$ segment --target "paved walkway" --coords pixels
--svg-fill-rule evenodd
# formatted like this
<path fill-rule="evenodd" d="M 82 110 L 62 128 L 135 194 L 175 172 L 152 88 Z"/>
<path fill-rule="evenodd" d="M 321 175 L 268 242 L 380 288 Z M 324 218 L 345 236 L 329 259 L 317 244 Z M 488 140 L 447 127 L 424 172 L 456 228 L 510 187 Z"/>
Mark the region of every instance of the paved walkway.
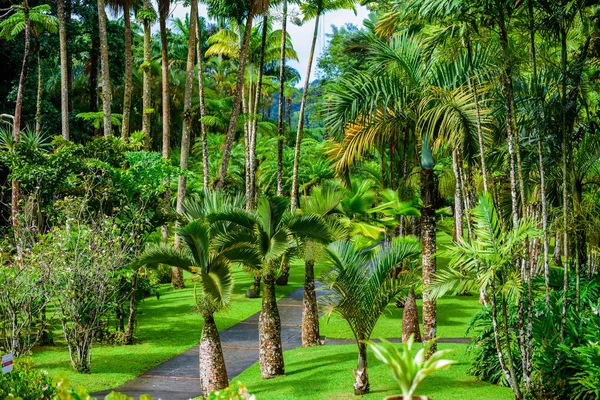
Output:
<path fill-rule="evenodd" d="M 154 399 L 171 400 L 187 400 L 201 395 L 199 377 L 199 358 L 198 345 L 163 363 L 117 388 L 92 394 L 97 397 L 101 398 L 114 390 L 135 398 L 143 394 L 150 394 Z M 258 347 L 259 340 L 258 329 L 259 312 L 228 329 L 222 331 L 220 335 L 228 374 L 230 381 L 259 360 Z M 301 346 L 301 332 L 303 288 L 301 287 L 278 301 L 279 310 L 282 324 L 282 342 L 284 351 Z M 261 298 L 255 300 L 261 303 Z"/>
<path fill-rule="evenodd" d="M 198 345 L 163 363 L 117 388 L 95 393 L 92 395 L 101 398 L 114 390 L 138 399 L 141 394 L 149 394 L 156 400 L 187 400 L 201 395 L 199 377 L 199 358 Z M 229 379 L 231 380 L 258 361 L 259 357 L 258 348 L 259 339 L 258 330 L 259 312 L 220 333 L 220 335 Z M 284 351 L 301 346 L 302 299 L 303 295 L 303 286 L 278 301 L 279 310 L 282 324 L 282 342 Z M 354 339 L 326 339 L 325 344 L 355 344 Z M 439 339 L 439 342 L 470 343 L 467 337 L 457 339 Z M 400 339 L 388 339 L 393 342 L 400 342 Z M 262 300 L 256 299 L 257 303 Z"/>

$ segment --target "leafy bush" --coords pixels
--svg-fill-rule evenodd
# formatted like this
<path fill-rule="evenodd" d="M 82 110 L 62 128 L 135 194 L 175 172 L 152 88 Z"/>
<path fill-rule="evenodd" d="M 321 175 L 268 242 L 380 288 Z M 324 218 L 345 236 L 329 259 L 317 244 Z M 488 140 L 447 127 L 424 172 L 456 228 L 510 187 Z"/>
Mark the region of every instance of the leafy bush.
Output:
<path fill-rule="evenodd" d="M 0 375 L 0 399 L 11 398 L 20 398 L 24 400 L 41 400 L 52 399 L 56 391 L 56 387 L 52 384 L 52 380 L 46 372 L 35 368 L 31 360 L 27 358 L 16 358 L 14 365 L 14 370 L 10 373 Z"/>
<path fill-rule="evenodd" d="M 231 383 L 229 387 L 225 389 L 212 391 L 206 398 L 206 400 L 254 400 L 257 398 L 253 395 L 249 394 L 246 388 L 241 382 L 238 381 L 234 383 Z"/>

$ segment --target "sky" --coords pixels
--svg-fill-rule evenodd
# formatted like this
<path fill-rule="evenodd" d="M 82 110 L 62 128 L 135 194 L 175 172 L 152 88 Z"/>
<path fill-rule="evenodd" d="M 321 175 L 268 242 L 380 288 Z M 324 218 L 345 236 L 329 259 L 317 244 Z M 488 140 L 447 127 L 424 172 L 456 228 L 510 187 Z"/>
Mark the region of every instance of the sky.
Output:
<path fill-rule="evenodd" d="M 312 37 L 314 30 L 314 20 L 309 21 L 301 26 L 296 26 L 288 20 L 287 28 L 292 40 L 294 48 L 298 54 L 299 62 L 291 60 L 287 64 L 298 70 L 301 76 L 301 81 L 297 86 L 302 86 L 306 73 Z M 356 16 L 352 10 L 343 10 L 327 13 L 321 19 L 319 34 L 315 51 L 315 63 L 327 43 L 327 34 L 332 32 L 331 26 L 341 26 L 347 23 L 352 23 L 362 28 L 362 21 L 367 18 L 368 12 L 366 8 L 358 6 Z M 190 11 L 180 3 L 173 8 L 172 17 L 183 18 Z M 199 8 L 200 15 L 206 17 L 207 13 L 206 6 L 201 4 Z M 316 76 L 315 71 L 316 65 L 313 64 L 313 71 L 311 75 L 311 80 Z M 275 30 L 281 28 L 281 23 L 279 22 L 274 25 Z"/>

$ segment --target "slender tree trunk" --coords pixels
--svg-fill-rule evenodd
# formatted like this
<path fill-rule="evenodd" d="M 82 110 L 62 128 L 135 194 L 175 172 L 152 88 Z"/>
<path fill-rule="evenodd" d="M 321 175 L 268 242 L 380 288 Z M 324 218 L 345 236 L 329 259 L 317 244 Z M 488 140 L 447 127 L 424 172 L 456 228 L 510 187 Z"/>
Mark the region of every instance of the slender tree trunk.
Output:
<path fill-rule="evenodd" d="M 170 122 L 171 117 L 170 106 L 170 94 L 169 71 L 169 62 L 168 49 L 169 45 L 168 41 L 166 21 L 169 13 L 170 4 L 170 0 L 159 0 L 159 24 L 161 44 L 161 57 L 162 63 L 161 67 L 162 79 L 162 130 L 162 152 L 163 158 L 168 159 L 170 158 Z"/>
<path fill-rule="evenodd" d="M 25 0 L 23 4 L 23 10 L 25 22 L 24 36 L 25 37 L 23 61 L 19 81 L 13 123 L 13 139 L 16 145 L 20 140 L 20 135 L 22 107 L 24 94 L 24 90 L 30 54 L 31 32 L 31 24 L 29 16 L 29 6 L 27 0 Z M 18 231 L 19 193 L 19 182 L 12 178 L 11 185 L 11 207 L 12 223 L 15 230 L 15 238 L 18 239 Z"/>
<path fill-rule="evenodd" d="M 314 260 L 305 260 L 305 279 L 303 299 L 302 318 L 302 344 L 304 347 L 308 347 L 320 345 L 319 320 L 316 291 L 315 293 L 314 264 Z"/>
<path fill-rule="evenodd" d="M 237 123 L 240 111 L 240 106 L 242 94 L 242 89 L 244 82 L 244 76 L 252 26 L 253 19 L 254 15 L 252 9 L 248 14 L 244 34 L 243 43 L 240 49 L 239 58 L 239 63 L 234 100 L 230 122 L 227 133 L 219 173 L 215 187 L 219 190 L 223 188 L 224 183 L 230 159 L 237 126 Z"/>
<path fill-rule="evenodd" d="M 274 378 L 285 374 L 281 337 L 281 321 L 276 301 L 274 280 L 273 276 L 264 276 L 262 308 L 259 317 L 259 334 L 260 338 L 259 349 L 259 359 L 261 374 L 262 379 Z"/>
<path fill-rule="evenodd" d="M 198 21 L 196 33 L 196 41 L 197 39 L 196 48 L 197 55 L 198 77 L 200 110 L 200 119 L 201 139 L 203 162 L 203 188 L 206 193 L 209 189 L 209 157 L 208 152 L 207 129 L 202 119 L 206 116 L 206 105 L 205 100 L 203 60 L 202 50 L 200 17 L 198 15 Z"/>
<path fill-rule="evenodd" d="M 147 17 L 143 19 L 144 41 L 144 59 L 142 67 L 143 73 L 143 97 L 142 101 L 143 105 L 142 116 L 142 131 L 144 139 L 144 148 L 149 149 L 152 110 L 151 89 L 151 82 L 152 78 L 151 73 L 151 20 Z M 152 10 L 150 3 L 150 0 L 144 0 L 144 11 L 149 12 Z"/>
<path fill-rule="evenodd" d="M 505 346 L 507 350 L 506 355 L 507 362 L 507 366 L 509 373 L 510 378 L 509 380 L 509 384 L 513 391 L 516 400 L 520 400 L 523 398 L 518 382 L 514 365 L 514 361 L 512 356 L 511 347 L 512 349 L 509 331 L 507 309 L 506 301 L 502 296 L 501 301 L 503 323 L 502 323 L 504 334 L 505 342 Z"/>
<path fill-rule="evenodd" d="M 508 36 L 506 26 L 504 6 L 498 2 L 498 23 L 500 42 L 503 54 L 504 70 L 501 78 L 503 94 L 505 106 L 505 112 L 507 136 L 508 147 L 510 163 L 510 184 L 512 208 L 512 218 L 513 226 L 516 226 L 519 218 L 519 212 L 517 196 L 517 188 L 515 160 L 514 127 L 512 108 L 512 70 L 508 62 Z"/>
<path fill-rule="evenodd" d="M 37 90 L 36 105 L 35 128 L 36 135 L 40 136 L 41 132 L 41 103 L 43 91 L 42 88 L 42 63 L 40 53 L 40 45 L 38 40 L 37 49 Z"/>
<path fill-rule="evenodd" d="M 127 329 L 124 336 L 124 341 L 126 345 L 133 344 L 133 333 L 135 324 L 136 312 L 136 299 L 138 283 L 138 271 L 135 271 L 132 277 L 132 290 L 130 294 L 129 314 L 128 318 Z"/>
<path fill-rule="evenodd" d="M 263 17 L 262 29 L 261 46 L 259 59 L 258 74 L 254 101 L 251 119 L 250 144 L 249 160 L 250 196 L 246 200 L 250 208 L 254 208 L 256 196 L 256 155 L 257 133 L 257 126 L 258 122 L 257 117 L 259 112 L 263 78 L 263 72 L 265 60 L 265 52 L 268 29 L 268 14 L 266 11 Z"/>
<path fill-rule="evenodd" d="M 109 67 L 108 45 L 107 32 L 107 18 L 105 10 L 105 0 L 98 0 L 98 17 L 99 25 L 100 47 L 101 64 L 102 86 L 102 98 L 103 112 L 104 136 L 110 136 L 112 133 L 111 106 L 111 85 Z"/>
<path fill-rule="evenodd" d="M 435 182 L 433 169 L 427 168 L 423 168 L 421 174 L 421 196 L 423 204 L 421 211 L 422 255 L 423 295 L 423 338 L 424 342 L 434 341 L 436 338 L 437 323 L 436 308 L 436 300 L 428 292 L 430 286 L 434 283 L 436 274 L 436 261 L 435 257 L 436 249 L 436 225 L 434 203 Z M 431 347 L 426 356 L 427 357 L 431 356 L 437 349 L 435 342 Z"/>
<path fill-rule="evenodd" d="M 219 333 L 212 313 L 205 313 L 204 318 L 204 323 L 199 349 L 200 381 L 202 393 L 205 396 L 213 390 L 220 390 L 228 387 L 229 383 Z"/>
<path fill-rule="evenodd" d="M 285 141 L 285 113 L 284 109 L 285 97 L 284 93 L 285 89 L 285 66 L 286 58 L 285 54 L 287 37 L 287 16 L 288 4 L 287 0 L 283 0 L 282 29 L 282 33 L 280 59 L 279 84 L 278 115 L 278 131 L 277 174 L 277 196 L 283 196 L 283 152 Z"/>
<path fill-rule="evenodd" d="M 455 221 L 455 241 L 458 243 L 462 241 L 464 237 L 463 232 L 463 214 L 462 199 L 461 192 L 462 194 L 461 183 L 461 175 L 460 171 L 458 150 L 455 150 L 452 152 L 453 168 L 456 182 L 455 187 L 455 193 L 454 197 L 455 203 L 454 215 Z"/>
<path fill-rule="evenodd" d="M 368 393 L 370 389 L 370 386 L 368 376 L 367 353 L 366 344 L 361 341 L 365 339 L 360 337 L 357 342 L 358 350 L 358 361 L 357 370 L 353 372 L 355 376 L 354 391 L 355 395 L 362 395 Z"/>
<path fill-rule="evenodd" d="M 306 102 L 310 81 L 310 77 L 312 70 L 312 66 L 319 27 L 320 15 L 318 14 L 315 20 L 315 24 L 309 57 L 308 61 L 307 72 L 305 79 L 299 115 L 298 127 L 296 141 L 294 159 L 291 198 L 291 206 L 292 212 L 297 207 L 298 187 L 299 183 L 298 180 L 300 156 L 304 125 L 304 118 Z"/>
<path fill-rule="evenodd" d="M 421 342 L 422 340 L 420 330 L 418 310 L 415 297 L 414 288 L 411 287 L 409 290 L 407 299 L 404 305 L 402 320 L 402 342 L 408 341 L 412 334 L 415 342 Z"/>
<path fill-rule="evenodd" d="M 561 93 L 561 120 L 562 148 L 563 201 L 563 256 L 564 260 L 563 265 L 564 270 L 563 283 L 563 299 L 560 334 L 563 340 L 566 321 L 568 289 L 569 251 L 568 228 L 569 223 L 568 216 L 569 197 L 568 196 L 568 184 L 567 167 L 568 163 L 567 144 L 567 135 L 566 116 L 567 98 L 566 100 L 567 90 L 567 32 L 562 28 L 560 33 L 561 47 L 561 72 L 562 76 Z"/>
<path fill-rule="evenodd" d="M 123 113 L 121 136 L 124 139 L 128 138 L 130 133 L 130 117 L 132 93 L 132 43 L 130 15 L 130 10 L 127 0 L 123 4 L 123 10 L 125 41 L 125 63 L 124 86 Z"/>
<path fill-rule="evenodd" d="M 185 172 L 188 168 L 189 160 L 190 143 L 191 139 L 192 111 L 193 79 L 195 59 L 195 44 L 198 16 L 197 17 L 198 10 L 196 1 L 192 1 L 190 9 L 190 23 L 188 43 L 188 47 L 184 100 L 182 135 L 180 161 L 180 169 Z M 178 179 L 177 203 L 176 210 L 179 215 L 183 214 L 184 210 L 184 202 L 186 195 L 186 189 L 187 179 L 185 175 L 181 174 Z M 176 276 L 173 286 L 180 288 L 185 287 L 181 270 L 177 268 L 173 273 L 182 276 Z M 176 244 L 178 244 L 178 236 L 176 236 Z"/>
<path fill-rule="evenodd" d="M 69 124 L 69 75 L 67 47 L 67 31 L 65 17 L 64 0 L 57 0 L 57 11 L 59 36 L 60 56 L 61 78 L 61 123 L 62 137 L 65 141 L 70 139 Z"/>

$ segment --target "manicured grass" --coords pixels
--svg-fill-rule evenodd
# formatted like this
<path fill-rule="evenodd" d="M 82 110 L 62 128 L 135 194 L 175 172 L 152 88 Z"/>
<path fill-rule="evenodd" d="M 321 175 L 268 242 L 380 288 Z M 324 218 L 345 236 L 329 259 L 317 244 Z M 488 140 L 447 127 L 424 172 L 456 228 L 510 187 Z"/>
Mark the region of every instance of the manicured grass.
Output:
<path fill-rule="evenodd" d="M 259 400 L 302 399 L 356 399 L 353 393 L 354 376 L 351 370 L 356 368 L 357 350 L 356 345 L 333 345 L 309 348 L 300 348 L 284 352 L 286 376 L 269 380 L 261 380 L 259 366 L 255 364 L 240 375 L 236 380 L 241 381 Z M 448 370 L 437 372 L 427 378 L 417 389 L 418 394 L 426 395 L 436 400 L 460 400 L 471 399 L 504 400 L 513 399 L 511 389 L 481 382 L 468 375 L 469 357 L 466 353 L 466 345 L 440 343 L 438 349 L 454 349 L 455 351 L 446 358 L 460 361 Z M 361 398 L 380 400 L 386 396 L 401 393 L 387 367 L 382 363 L 369 350 L 368 359 L 371 393 Z"/>
<path fill-rule="evenodd" d="M 194 309 L 193 283 L 187 281 L 185 290 L 170 290 L 169 285 L 161 285 L 159 301 L 154 297 L 146 299 L 139 306 L 138 330 L 135 334 L 136 344 L 128 346 L 93 345 L 92 374 L 76 374 L 71 370 L 68 352 L 61 331 L 55 331 L 56 346 L 35 348 L 33 352 L 33 360 L 41 368 L 47 370 L 51 376 L 62 375 L 67 377 L 74 387 L 84 386 L 88 391 L 92 392 L 116 387 L 197 344 L 199 340 L 203 323 L 201 316 Z M 220 330 L 230 327 L 260 310 L 261 306 L 261 299 L 249 299 L 245 297 L 246 290 L 251 284 L 253 279 L 240 268 L 235 268 L 235 286 L 231 310 L 216 315 L 216 323 Z M 293 264 L 288 286 L 277 286 L 277 296 L 281 297 L 286 295 L 303 284 L 303 268 L 296 268 Z"/>
<path fill-rule="evenodd" d="M 438 328 L 437 335 L 441 338 L 465 338 L 467 326 L 475 312 L 481 308 L 478 293 L 475 293 L 471 296 L 455 296 L 448 294 L 438 300 L 437 305 L 437 320 Z M 387 308 L 376 325 L 372 337 L 376 338 L 401 338 L 402 316 L 403 309 L 395 308 L 395 300 Z M 320 335 L 331 338 L 354 338 L 347 324 L 342 318 L 335 314 L 330 319 L 325 316 L 320 319 Z M 438 252 L 442 251 L 448 246 L 452 245 L 450 236 L 440 231 L 437 236 Z M 441 255 L 437 256 L 437 270 L 445 269 L 449 260 Z M 417 303 L 420 319 L 422 316 L 422 300 L 418 298 Z"/>

